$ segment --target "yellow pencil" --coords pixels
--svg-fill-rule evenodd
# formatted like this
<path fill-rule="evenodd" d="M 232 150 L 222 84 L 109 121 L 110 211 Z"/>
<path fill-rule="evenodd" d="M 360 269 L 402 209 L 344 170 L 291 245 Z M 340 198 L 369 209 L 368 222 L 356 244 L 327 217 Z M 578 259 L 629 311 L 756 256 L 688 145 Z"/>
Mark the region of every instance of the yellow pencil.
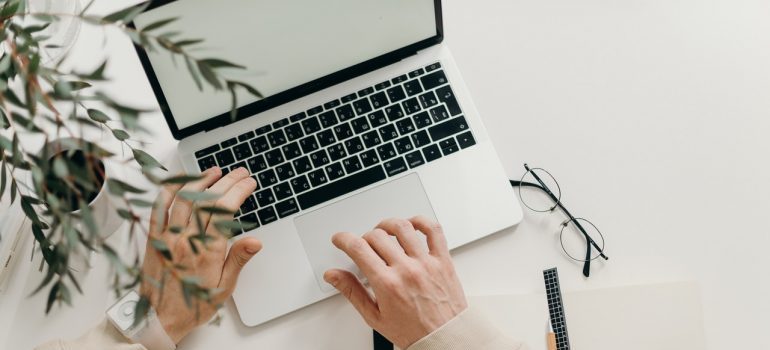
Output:
<path fill-rule="evenodd" d="M 547 340 L 547 349 L 550 350 L 557 350 L 556 336 L 554 332 L 550 321 L 548 323 L 549 327 L 549 331 L 548 331 L 546 336 Z"/>

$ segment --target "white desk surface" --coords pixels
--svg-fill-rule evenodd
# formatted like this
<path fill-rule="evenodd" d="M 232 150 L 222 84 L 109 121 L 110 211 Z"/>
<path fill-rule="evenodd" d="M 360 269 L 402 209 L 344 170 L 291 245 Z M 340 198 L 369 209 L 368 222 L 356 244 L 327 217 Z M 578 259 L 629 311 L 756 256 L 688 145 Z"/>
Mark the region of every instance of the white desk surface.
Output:
<path fill-rule="evenodd" d="M 562 184 L 564 201 L 574 214 L 592 219 L 605 234 L 610 262 L 594 266 L 590 280 L 580 276 L 581 266 L 562 257 L 555 233 L 562 217 L 527 213 L 522 224 L 457 250 L 454 255 L 458 271 L 469 295 L 542 291 L 541 269 L 558 266 L 563 288 L 569 290 L 676 280 L 697 280 L 701 286 L 708 345 L 711 349 L 770 348 L 766 333 L 770 290 L 770 231 L 767 224 L 770 203 L 770 2 L 764 0 L 707 0 L 445 1 L 446 42 L 452 50 L 510 177 L 521 177 L 524 162 L 549 169 Z M 229 304 L 220 330 L 205 330 L 183 343 L 180 349 L 203 348 L 209 333 L 223 350 L 242 343 L 253 349 L 347 348 L 359 349 L 370 335 L 339 296 L 253 330 L 241 325 Z M 49 338 L 75 337 L 99 320 L 112 297 L 105 287 L 106 268 L 99 266 L 85 280 L 86 296 L 76 296 L 74 309 L 65 307 L 46 318 L 42 314 L 45 294 L 26 299 L 21 292 L 30 263 L 19 264 L 13 288 L 0 298 L 0 344 L 3 349 L 27 349 Z M 112 58 L 108 73 L 115 80 L 105 88 L 124 101 L 155 107 L 154 97 L 128 40 L 111 34 L 103 50 L 99 31 L 84 29 L 72 55 L 81 66 L 93 66 L 104 53 Z M 149 151 L 171 163 L 175 144 L 159 112 L 143 121 L 155 131 Z M 99 0 L 94 9 L 108 12 L 135 0 Z M 309 341 L 297 332 L 312 332 L 318 341 Z M 333 329 L 330 318 L 350 327 Z"/>

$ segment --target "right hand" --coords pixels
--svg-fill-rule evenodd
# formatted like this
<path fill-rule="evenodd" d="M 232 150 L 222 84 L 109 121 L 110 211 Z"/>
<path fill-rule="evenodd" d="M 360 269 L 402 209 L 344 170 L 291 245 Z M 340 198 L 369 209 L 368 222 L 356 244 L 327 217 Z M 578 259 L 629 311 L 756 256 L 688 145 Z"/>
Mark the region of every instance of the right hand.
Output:
<path fill-rule="evenodd" d="M 405 349 L 451 320 L 468 307 L 466 299 L 449 254 L 444 234 L 440 225 L 424 217 L 416 217 L 408 220 L 392 219 L 384 220 L 373 230 L 360 237 L 351 233 L 337 233 L 332 238 L 333 244 L 347 254 L 366 276 L 373 291 L 373 296 L 351 272 L 337 269 L 327 270 L 323 278 L 342 293 L 357 310 L 368 324 L 400 348 Z M 417 229 L 427 237 L 428 250 L 424 249 Z M 390 239 L 389 235 L 397 238 L 397 243 Z"/>

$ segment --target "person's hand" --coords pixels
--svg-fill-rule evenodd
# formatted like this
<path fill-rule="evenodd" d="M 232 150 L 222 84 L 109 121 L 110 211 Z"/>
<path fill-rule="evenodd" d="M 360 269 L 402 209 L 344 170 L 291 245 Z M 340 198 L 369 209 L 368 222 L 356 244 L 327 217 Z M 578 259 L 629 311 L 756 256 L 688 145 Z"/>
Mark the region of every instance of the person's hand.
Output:
<path fill-rule="evenodd" d="M 360 237 L 351 233 L 337 233 L 332 238 L 333 244 L 347 254 L 360 269 L 368 280 L 374 294 L 370 294 L 353 273 L 335 268 L 325 272 L 324 279 L 342 293 L 353 305 L 369 325 L 403 350 L 443 325 L 467 308 L 466 299 L 449 254 L 444 234 L 440 225 L 424 217 L 416 217 L 409 220 L 392 219 L 384 220 L 373 230 Z M 427 238 L 428 250 L 425 249 L 416 230 L 422 232 Z M 398 243 L 394 242 L 389 236 L 396 236 Z"/>
<path fill-rule="evenodd" d="M 218 230 L 214 223 L 234 219 L 232 214 L 201 215 L 203 227 L 211 238 L 205 245 L 196 240 L 197 254 L 191 248 L 188 238 L 198 233 L 198 227 L 193 212 L 193 203 L 176 195 L 180 191 L 199 192 L 203 191 L 222 195 L 210 205 L 236 212 L 245 199 L 256 189 L 257 183 L 244 168 L 236 169 L 222 177 L 220 168 L 212 168 L 202 172 L 202 179 L 182 186 L 178 185 L 163 187 L 155 204 L 150 225 L 149 235 L 142 270 L 144 277 L 141 287 L 141 294 L 149 299 L 158 316 L 160 322 L 173 341 L 177 343 L 196 327 L 210 320 L 218 308 L 233 292 L 241 269 L 261 248 L 261 242 L 254 238 L 246 237 L 235 242 L 228 251 L 227 236 Z M 210 303 L 192 298 L 192 308 L 186 304 L 179 277 L 195 276 L 202 287 L 220 289 Z M 162 241 L 169 248 L 174 264 L 184 265 L 184 270 L 175 270 L 180 276 L 172 276 L 164 266 L 164 258 L 153 244 L 153 240 Z M 182 228 L 180 233 L 171 233 L 171 227 Z M 162 280 L 164 287 L 162 291 L 156 287 Z"/>

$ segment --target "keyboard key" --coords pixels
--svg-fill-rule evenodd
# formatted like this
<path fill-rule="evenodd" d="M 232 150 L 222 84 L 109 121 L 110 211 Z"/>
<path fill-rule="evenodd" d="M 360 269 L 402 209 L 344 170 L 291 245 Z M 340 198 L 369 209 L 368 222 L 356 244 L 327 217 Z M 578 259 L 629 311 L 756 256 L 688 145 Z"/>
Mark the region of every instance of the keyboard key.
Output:
<path fill-rule="evenodd" d="M 360 137 L 356 136 L 357 137 L 347 140 L 344 142 L 347 153 L 352 155 L 353 154 L 360 152 L 364 150 L 364 146 L 362 142 Z"/>
<path fill-rule="evenodd" d="M 358 117 L 360 118 L 353 119 L 350 123 L 353 130 L 356 134 L 359 134 L 366 131 L 370 129 L 370 127 L 366 117 Z"/>
<path fill-rule="evenodd" d="M 353 136 L 353 132 L 348 122 L 343 124 L 340 124 L 334 127 L 334 131 L 335 135 L 337 138 L 337 140 L 342 141 L 348 138 Z"/>
<path fill-rule="evenodd" d="M 316 140 L 315 136 L 312 135 L 307 137 L 300 140 L 299 143 L 303 153 L 308 154 L 319 149 L 319 146 L 317 141 Z"/>
<path fill-rule="evenodd" d="M 385 108 L 385 112 L 391 122 L 399 119 L 405 116 L 404 111 L 401 106 L 402 105 L 396 104 L 390 106 Z"/>
<path fill-rule="evenodd" d="M 308 173 L 308 179 L 312 186 L 315 187 L 319 186 L 327 182 L 328 180 L 325 171 L 322 169 L 318 169 Z"/>
<path fill-rule="evenodd" d="M 253 153 L 256 154 L 261 153 L 269 149 L 270 146 L 269 146 L 267 138 L 264 136 L 260 136 L 256 138 L 249 141 L 249 143 L 251 146 Z"/>
<path fill-rule="evenodd" d="M 358 96 L 361 97 L 372 94 L 375 91 L 373 87 L 369 87 L 358 91 Z"/>
<path fill-rule="evenodd" d="M 251 147 L 246 143 L 242 143 L 237 145 L 236 145 L 232 150 L 235 157 L 239 161 L 247 158 L 251 156 L 252 156 L 252 154 Z"/>
<path fill-rule="evenodd" d="M 471 146 L 476 144 L 476 142 L 470 130 L 466 132 L 461 134 L 457 136 L 457 140 L 459 145 L 462 149 L 464 149 Z"/>
<path fill-rule="evenodd" d="M 408 170 L 406 163 L 402 157 L 399 157 L 395 159 L 387 162 L 383 164 L 386 172 L 388 176 L 393 176 Z"/>
<path fill-rule="evenodd" d="M 391 86 L 391 85 L 390 81 L 385 81 L 376 85 L 375 84 L 375 89 L 378 91 L 382 90 Z"/>
<path fill-rule="evenodd" d="M 338 121 L 336 115 L 334 111 L 326 111 L 328 112 L 321 113 L 318 117 L 323 128 L 331 127 L 332 126 L 338 123 Z"/>
<path fill-rule="evenodd" d="M 420 148 L 427 145 L 431 142 L 427 132 L 424 130 L 423 130 L 411 135 L 412 139 L 412 140 L 416 148 Z"/>
<path fill-rule="evenodd" d="M 305 112 L 301 112 L 296 114 L 289 117 L 290 122 L 296 122 L 306 118 L 308 114 L 309 115 L 313 115 L 318 113 L 323 110 L 320 106 L 319 106 L 309 110 L 307 115 Z"/>
<path fill-rule="evenodd" d="M 276 167 L 275 168 L 275 173 L 277 174 L 278 178 L 280 181 L 284 181 L 289 179 L 295 176 L 296 174 L 291 164 L 287 162 Z"/>
<path fill-rule="evenodd" d="M 377 150 L 379 157 L 382 161 L 385 161 L 395 157 L 397 153 L 392 143 L 387 143 L 389 144 L 382 145 L 378 147 L 377 146 Z"/>
<path fill-rule="evenodd" d="M 394 139 L 399 136 L 399 135 L 394 124 L 389 124 L 379 129 L 380 135 L 383 142 L 387 142 Z"/>
<path fill-rule="evenodd" d="M 364 98 L 353 102 L 353 107 L 356 112 L 356 115 L 363 115 L 372 111 L 372 107 L 368 99 Z"/>
<path fill-rule="evenodd" d="M 203 149 L 196 152 L 195 153 L 195 157 L 197 158 L 201 158 L 208 155 L 212 154 L 221 149 L 219 145 L 213 145 L 211 146 Z"/>
<path fill-rule="evenodd" d="M 437 69 L 441 68 L 441 64 L 438 62 L 433 64 L 432 64 L 426 67 L 425 66 L 425 70 L 428 72 L 431 72 Z"/>
<path fill-rule="evenodd" d="M 226 176 L 230 171 L 229 168 L 225 167 L 223 168 L 221 168 L 222 173 L 222 177 Z"/>
<path fill-rule="evenodd" d="M 419 99 L 421 106 L 425 109 L 427 109 L 439 103 L 434 92 L 433 91 L 429 91 L 425 93 L 420 95 L 418 99 Z"/>
<path fill-rule="evenodd" d="M 267 169 L 267 164 L 265 159 L 263 155 L 257 155 L 247 160 L 247 162 L 249 169 L 252 174 L 255 174 L 266 169 Z"/>
<path fill-rule="evenodd" d="M 406 155 L 405 158 L 407 163 L 410 168 L 414 168 L 419 166 L 425 163 L 425 161 L 420 151 L 415 151 Z"/>
<path fill-rule="evenodd" d="M 323 105 L 324 108 L 328 110 L 335 108 L 341 105 L 341 104 L 340 100 L 336 99 L 335 100 L 328 102 Z"/>
<path fill-rule="evenodd" d="M 358 97 L 356 93 L 352 93 L 342 97 L 341 99 L 343 103 L 348 103 L 353 101 L 357 99 Z"/>
<path fill-rule="evenodd" d="M 249 131 L 247 132 L 242 134 L 238 136 L 238 140 L 239 142 L 243 142 L 252 138 L 255 137 L 255 133 L 253 131 Z"/>
<path fill-rule="evenodd" d="M 235 160 L 232 152 L 229 148 L 219 152 L 215 155 L 217 162 L 220 167 L 224 167 L 229 165 L 235 162 Z"/>
<path fill-rule="evenodd" d="M 338 143 L 336 144 L 331 146 L 327 149 L 329 156 L 332 161 L 336 161 L 341 159 L 348 155 L 347 154 L 344 147 L 342 143 Z"/>
<path fill-rule="evenodd" d="M 275 212 L 275 210 L 272 206 L 259 210 L 258 210 L 257 214 L 259 218 L 262 225 L 266 225 L 273 222 L 277 220 L 278 218 Z"/>
<path fill-rule="evenodd" d="M 456 152 L 459 150 L 458 144 L 454 138 L 450 138 L 445 140 L 444 140 L 439 143 L 439 146 L 445 156 Z"/>
<path fill-rule="evenodd" d="M 305 175 L 300 175 L 300 176 L 293 178 L 290 182 L 291 185 L 294 192 L 294 193 L 298 194 L 306 191 L 310 189 L 310 184 Z"/>
<path fill-rule="evenodd" d="M 383 107 L 387 105 L 389 102 L 385 92 L 379 92 L 375 94 L 374 94 L 369 97 L 371 101 L 371 103 L 374 109 L 378 109 Z"/>
<path fill-rule="evenodd" d="M 416 130 L 415 126 L 413 122 L 410 118 L 406 118 L 408 119 L 403 119 L 396 122 L 396 126 L 402 136 L 410 133 Z"/>
<path fill-rule="evenodd" d="M 431 73 L 420 78 L 420 79 L 425 90 L 430 90 L 436 87 L 443 85 L 447 83 L 447 79 L 443 71 L 437 71 L 432 73 Z"/>
<path fill-rule="evenodd" d="M 290 197 L 293 196 L 293 193 L 290 186 L 289 182 L 283 182 L 279 184 L 278 184 L 273 187 L 273 189 L 276 199 L 280 201 Z"/>
<path fill-rule="evenodd" d="M 310 135 L 315 133 L 320 130 L 321 130 L 321 125 L 317 117 L 314 116 L 302 121 L 301 124 L 305 133 L 305 134 Z"/>
<path fill-rule="evenodd" d="M 338 162 L 329 165 L 325 167 L 325 170 L 327 174 L 329 181 L 333 181 L 344 176 L 345 174 L 342 166 L 340 162 Z"/>
<path fill-rule="evenodd" d="M 217 166 L 216 161 L 213 155 L 210 155 L 205 157 L 198 160 L 198 163 L 200 171 L 204 171 L 208 169 Z"/>
<path fill-rule="evenodd" d="M 404 109 L 405 110 L 407 114 L 413 114 L 419 112 L 421 109 L 420 104 L 418 101 L 418 99 L 413 97 L 402 102 Z"/>
<path fill-rule="evenodd" d="M 234 137 L 225 141 L 224 141 L 220 144 L 222 148 L 227 148 L 232 146 L 238 143 L 237 139 Z"/>
<path fill-rule="evenodd" d="M 378 163 L 379 163 L 379 159 L 375 150 L 374 149 L 361 153 L 359 156 L 361 160 L 363 166 L 366 168 Z"/>
<path fill-rule="evenodd" d="M 437 144 L 432 144 L 422 149 L 423 154 L 426 160 L 429 162 L 433 161 L 442 157 L 442 155 L 439 148 Z"/>
<path fill-rule="evenodd" d="M 420 68 L 418 69 L 413 71 L 408 74 L 410 78 L 414 78 L 418 76 L 422 75 L 425 73 L 424 69 Z"/>
<path fill-rule="evenodd" d="M 435 141 L 437 141 L 452 135 L 468 130 L 468 126 L 464 117 L 457 117 L 444 122 L 440 124 L 437 124 L 429 128 L 428 128 L 431 138 Z"/>
<path fill-rule="evenodd" d="M 350 119 L 354 117 L 355 115 L 353 108 L 350 104 L 346 104 L 334 110 L 335 111 L 340 122 L 341 121 L 345 121 Z"/>
<path fill-rule="evenodd" d="M 266 125 L 256 129 L 255 130 L 256 135 L 263 135 L 273 130 L 271 125 Z"/>
<path fill-rule="evenodd" d="M 311 162 L 312 162 L 314 167 L 320 167 L 325 165 L 329 163 L 330 161 L 329 157 L 326 151 L 327 150 L 322 150 L 315 152 L 310 155 Z"/>
<path fill-rule="evenodd" d="M 280 150 L 281 149 L 274 149 L 264 154 L 266 160 L 269 166 L 275 166 L 279 164 L 284 162 L 284 158 Z"/>
<path fill-rule="evenodd" d="M 277 178 L 275 173 L 273 169 L 269 169 L 267 170 L 262 172 L 257 175 L 259 181 L 260 187 L 261 188 L 266 188 L 271 186 L 277 183 Z"/>
<path fill-rule="evenodd" d="M 450 86 L 446 86 L 436 90 L 436 94 L 438 95 L 438 101 L 445 103 L 451 115 L 455 116 L 462 113 L 461 109 L 452 90 Z"/>
<path fill-rule="evenodd" d="M 247 166 L 245 162 L 240 162 L 235 164 L 234 164 L 230 166 L 231 171 L 232 170 L 235 170 L 239 168 L 243 168 L 248 170 Z"/>
<path fill-rule="evenodd" d="M 328 129 L 320 132 L 317 135 L 318 140 L 321 147 L 325 147 L 330 145 L 336 142 L 337 141 L 334 135 L 334 133 L 332 129 Z"/>
<path fill-rule="evenodd" d="M 259 227 L 260 227 L 259 221 L 257 217 L 256 213 L 250 213 L 245 215 L 240 218 L 241 223 L 252 226 L 251 229 L 255 229 Z"/>
<path fill-rule="evenodd" d="M 395 140 L 393 143 L 395 147 L 399 154 L 403 154 L 413 150 L 413 146 L 409 136 L 405 136 L 405 137 Z"/>
<path fill-rule="evenodd" d="M 404 74 L 395 78 L 391 79 L 391 83 L 395 85 L 398 84 L 399 84 L 407 80 L 408 79 L 406 74 Z"/>
<path fill-rule="evenodd" d="M 286 143 L 287 141 L 286 136 L 283 130 L 277 130 L 268 134 L 267 137 L 272 148 L 273 147 L 277 147 L 282 145 Z"/>
<path fill-rule="evenodd" d="M 297 123 L 289 125 L 285 128 L 284 128 L 288 141 L 293 141 L 303 136 L 304 136 L 304 134 L 302 130 L 302 126 L 298 123 Z"/>
<path fill-rule="evenodd" d="M 307 114 L 308 116 L 312 116 L 322 112 L 324 109 L 325 108 L 321 106 L 317 106 L 307 110 Z"/>
<path fill-rule="evenodd" d="M 300 206 L 303 210 L 328 201 L 338 197 L 357 190 L 385 179 L 386 177 L 382 167 L 376 166 L 350 176 L 338 181 L 322 186 L 300 195 L 296 198 Z"/>
<path fill-rule="evenodd" d="M 268 188 L 268 189 L 263 190 L 256 193 L 256 199 L 259 204 L 260 207 L 264 207 L 274 203 L 276 200 L 272 190 Z"/>
<path fill-rule="evenodd" d="M 414 79 L 405 83 L 404 84 L 405 91 L 407 95 L 411 97 L 416 95 L 422 92 L 423 90 L 420 84 L 418 79 Z"/>
<path fill-rule="evenodd" d="M 282 147 L 283 152 L 286 160 L 291 160 L 302 155 L 302 152 L 298 143 L 297 142 L 293 142 Z"/>
<path fill-rule="evenodd" d="M 370 123 L 373 128 L 376 128 L 387 123 L 388 121 L 386 117 L 384 112 L 382 110 L 378 110 L 371 113 L 367 116 L 367 117 Z"/>
<path fill-rule="evenodd" d="M 393 103 L 397 102 L 407 97 L 406 96 L 406 95 L 403 88 L 399 85 L 398 85 L 387 90 L 388 96 Z"/>
<path fill-rule="evenodd" d="M 288 118 L 284 118 L 273 123 L 272 126 L 275 129 L 279 129 L 289 124 L 290 122 Z"/>
<path fill-rule="evenodd" d="M 437 123 L 450 118 L 450 116 L 445 106 L 443 104 L 429 110 L 433 121 Z"/>
<path fill-rule="evenodd" d="M 342 163 L 345 170 L 348 174 L 350 174 L 358 171 L 362 169 L 362 165 L 358 157 L 359 156 L 351 156 L 353 157 L 346 158 Z"/>
<path fill-rule="evenodd" d="M 420 112 L 412 117 L 417 128 L 421 129 L 428 126 L 432 123 L 430 115 L 426 112 Z"/>
<path fill-rule="evenodd" d="M 361 136 L 361 137 L 366 148 L 370 148 L 377 145 L 381 143 L 379 132 L 375 130 L 366 133 Z"/>
<path fill-rule="evenodd" d="M 308 156 L 303 156 L 303 157 L 294 160 L 292 163 L 295 169 L 298 174 L 302 174 L 311 170 L 312 170 L 313 167 L 310 160 Z"/>

